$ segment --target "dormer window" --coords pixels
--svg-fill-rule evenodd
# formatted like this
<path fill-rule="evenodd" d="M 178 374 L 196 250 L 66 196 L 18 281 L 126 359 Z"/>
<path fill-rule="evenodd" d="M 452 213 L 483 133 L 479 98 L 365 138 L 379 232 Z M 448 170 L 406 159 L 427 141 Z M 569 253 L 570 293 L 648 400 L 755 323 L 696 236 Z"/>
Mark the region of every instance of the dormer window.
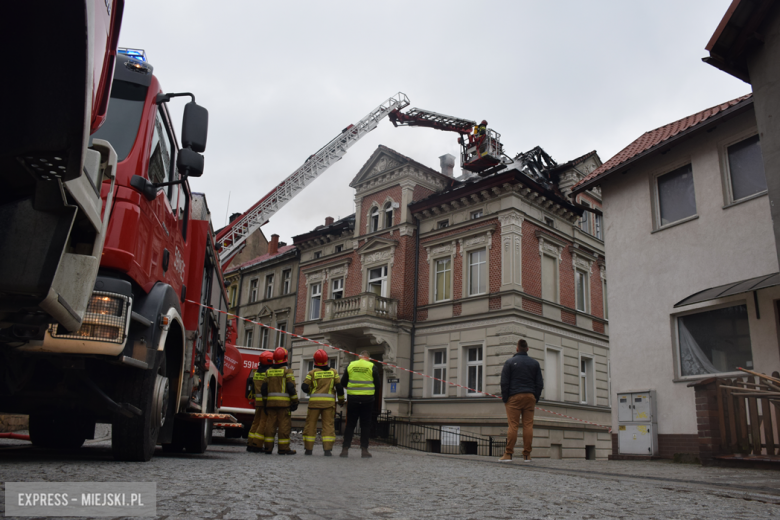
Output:
<path fill-rule="evenodd" d="M 392 227 L 393 223 L 393 211 L 392 202 L 387 202 L 384 207 L 385 221 L 384 228 L 388 228 Z"/>
<path fill-rule="evenodd" d="M 371 211 L 369 222 L 369 232 L 376 232 L 379 228 L 379 207 L 374 206 Z"/>

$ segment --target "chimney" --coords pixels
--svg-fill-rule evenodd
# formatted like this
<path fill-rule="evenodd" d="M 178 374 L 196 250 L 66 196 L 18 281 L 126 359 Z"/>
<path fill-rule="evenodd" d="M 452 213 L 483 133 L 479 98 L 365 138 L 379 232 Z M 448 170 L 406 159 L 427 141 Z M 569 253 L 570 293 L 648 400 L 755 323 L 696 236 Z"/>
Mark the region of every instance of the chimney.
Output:
<path fill-rule="evenodd" d="M 229 219 L 231 223 L 236 219 L 242 215 L 242 213 L 235 213 L 230 215 L 230 219 Z"/>
<path fill-rule="evenodd" d="M 273 255 L 277 254 L 279 245 L 279 235 L 275 234 L 271 234 L 271 240 L 269 243 L 268 254 Z"/>
<path fill-rule="evenodd" d="M 326 217 L 325 220 L 325 226 L 329 226 L 333 224 L 334 222 L 334 218 L 332 217 Z"/>
<path fill-rule="evenodd" d="M 454 176 L 453 171 L 455 163 L 455 157 L 450 154 L 446 154 L 439 157 L 440 161 L 441 171 L 442 174 L 451 178 Z"/>

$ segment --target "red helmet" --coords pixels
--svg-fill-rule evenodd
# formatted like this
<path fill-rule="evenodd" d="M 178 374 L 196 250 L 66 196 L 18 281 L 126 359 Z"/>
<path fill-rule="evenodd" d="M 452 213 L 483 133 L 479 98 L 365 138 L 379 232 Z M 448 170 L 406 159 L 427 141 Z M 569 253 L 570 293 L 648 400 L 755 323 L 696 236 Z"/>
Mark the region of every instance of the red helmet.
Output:
<path fill-rule="evenodd" d="M 288 353 L 286 349 L 282 347 L 277 347 L 273 354 L 273 358 L 274 364 L 278 364 L 287 363 L 288 359 Z"/>
<path fill-rule="evenodd" d="M 260 363 L 263 365 L 272 365 L 273 363 L 274 357 L 274 353 L 270 351 L 264 351 L 260 356 Z"/>
<path fill-rule="evenodd" d="M 488 124 L 489 123 L 485 120 L 482 120 L 480 124 L 482 126 L 487 126 Z"/>
<path fill-rule="evenodd" d="M 318 349 L 314 354 L 313 358 L 315 366 L 329 366 L 329 359 L 327 353 L 324 349 Z"/>

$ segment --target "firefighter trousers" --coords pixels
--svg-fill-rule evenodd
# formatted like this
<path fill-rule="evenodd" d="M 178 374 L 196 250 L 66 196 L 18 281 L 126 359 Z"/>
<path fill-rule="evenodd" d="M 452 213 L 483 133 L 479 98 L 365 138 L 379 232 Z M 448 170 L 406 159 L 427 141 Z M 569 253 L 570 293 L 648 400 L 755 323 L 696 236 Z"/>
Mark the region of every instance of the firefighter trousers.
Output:
<path fill-rule="evenodd" d="M 264 444 L 266 451 L 272 451 L 274 444 L 274 438 L 278 431 L 278 452 L 284 452 L 289 451 L 290 447 L 291 421 L 291 412 L 289 407 L 279 408 L 269 408 L 266 409 L 267 415 L 264 438 Z"/>
<path fill-rule="evenodd" d="M 265 430 L 267 415 L 263 407 L 257 407 L 255 412 L 254 417 L 248 436 L 247 446 L 261 448 L 264 446 Z"/>
<path fill-rule="evenodd" d="M 309 408 L 307 414 L 305 425 L 303 432 L 304 448 L 307 450 L 312 450 L 316 439 L 317 423 L 321 413 L 322 425 L 322 429 L 321 433 L 323 448 L 326 452 L 332 450 L 335 439 L 335 429 L 334 425 L 335 411 L 335 407 L 316 409 Z"/>

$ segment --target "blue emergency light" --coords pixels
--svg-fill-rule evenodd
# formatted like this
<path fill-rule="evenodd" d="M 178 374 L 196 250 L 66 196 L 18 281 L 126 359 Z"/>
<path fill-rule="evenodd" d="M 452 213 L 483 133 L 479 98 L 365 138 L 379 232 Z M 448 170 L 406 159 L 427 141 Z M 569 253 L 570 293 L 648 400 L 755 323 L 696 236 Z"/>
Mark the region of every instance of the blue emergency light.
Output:
<path fill-rule="evenodd" d="M 117 51 L 119 53 L 138 60 L 145 62 L 147 61 L 145 50 L 141 49 L 122 48 L 118 48 Z"/>

